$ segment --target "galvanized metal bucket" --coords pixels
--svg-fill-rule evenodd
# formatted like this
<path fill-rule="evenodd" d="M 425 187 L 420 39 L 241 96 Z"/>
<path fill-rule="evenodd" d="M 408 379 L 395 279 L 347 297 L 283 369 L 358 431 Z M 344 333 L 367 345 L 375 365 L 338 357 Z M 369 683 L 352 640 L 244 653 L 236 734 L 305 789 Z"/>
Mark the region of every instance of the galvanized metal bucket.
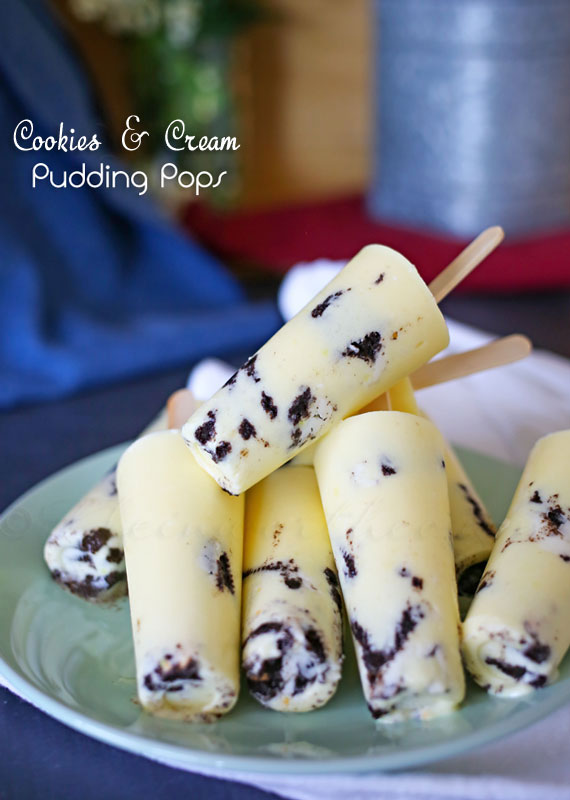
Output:
<path fill-rule="evenodd" d="M 376 54 L 375 170 L 368 200 L 371 214 L 383 219 L 470 237 L 489 224 L 502 224 L 508 234 L 526 234 L 545 229 L 565 227 L 570 223 L 570 0 L 376 0 L 375 11 L 379 38 Z"/>

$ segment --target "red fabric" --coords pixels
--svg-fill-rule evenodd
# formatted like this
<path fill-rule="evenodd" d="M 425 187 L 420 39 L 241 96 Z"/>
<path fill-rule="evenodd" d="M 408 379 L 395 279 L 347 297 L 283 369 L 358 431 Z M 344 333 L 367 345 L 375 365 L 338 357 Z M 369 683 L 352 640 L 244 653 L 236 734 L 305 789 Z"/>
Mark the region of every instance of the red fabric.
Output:
<path fill-rule="evenodd" d="M 244 260 L 281 274 L 295 263 L 319 258 L 348 259 L 367 243 L 387 244 L 401 252 L 415 264 L 426 281 L 431 280 L 452 260 L 467 242 L 442 235 L 411 230 L 375 222 L 366 215 L 363 198 L 355 197 L 312 205 L 299 206 L 277 210 L 225 214 L 200 206 L 190 206 L 185 213 L 185 223 L 189 230 L 209 248 L 223 258 Z M 506 240 L 460 287 L 464 290 L 528 290 L 570 286 L 570 231 L 566 230 L 510 243 Z"/>

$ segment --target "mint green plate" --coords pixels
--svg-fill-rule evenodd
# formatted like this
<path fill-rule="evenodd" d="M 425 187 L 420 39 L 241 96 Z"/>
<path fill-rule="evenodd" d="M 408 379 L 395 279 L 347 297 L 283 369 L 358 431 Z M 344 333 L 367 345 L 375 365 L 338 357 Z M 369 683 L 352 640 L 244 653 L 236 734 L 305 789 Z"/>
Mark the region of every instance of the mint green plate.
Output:
<path fill-rule="evenodd" d="M 98 607 L 68 595 L 52 581 L 42 559 L 42 547 L 51 528 L 80 496 L 115 462 L 124 447 L 116 447 L 80 461 L 39 484 L 8 509 L 0 521 L 0 674 L 25 698 L 50 715 L 81 732 L 121 748 L 159 760 L 185 767 L 296 773 L 401 769 L 447 757 L 506 735 L 540 719 L 570 699 L 570 659 L 565 660 L 559 682 L 519 702 L 491 698 L 472 684 L 460 712 L 429 722 L 411 722 L 376 728 L 363 702 L 352 651 L 348 651 L 342 683 L 336 695 L 325 708 L 307 714 L 289 715 L 263 709 L 243 691 L 237 707 L 224 719 L 211 725 L 182 723 L 154 718 L 141 712 L 135 700 L 134 662 L 126 599 L 110 607 Z M 496 520 L 502 520 L 520 474 L 517 469 L 471 452 L 462 452 L 462 460 Z"/>

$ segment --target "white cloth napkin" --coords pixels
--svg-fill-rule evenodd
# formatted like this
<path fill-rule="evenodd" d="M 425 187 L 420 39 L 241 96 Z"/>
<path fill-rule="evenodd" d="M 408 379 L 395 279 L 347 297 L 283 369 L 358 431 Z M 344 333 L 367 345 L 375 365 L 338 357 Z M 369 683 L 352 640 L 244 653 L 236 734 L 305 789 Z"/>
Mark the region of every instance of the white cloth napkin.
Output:
<path fill-rule="evenodd" d="M 570 705 L 523 731 L 475 751 L 408 772 L 391 773 L 304 775 L 276 775 L 199 769 L 200 774 L 238 781 L 296 800 L 347 800 L 467 800 L 570 800 Z M 418 395 L 421 405 L 439 425 L 446 436 L 454 442 L 522 466 L 534 442 L 543 434 L 570 427 L 570 362 L 548 353 L 538 352 L 519 363 L 424 390 Z M 289 317 L 322 287 L 339 268 L 338 264 L 327 265 L 319 263 L 319 276 L 293 272 L 294 292 L 289 291 L 292 284 L 285 283 L 280 296 L 280 304 L 285 317 Z M 229 376 L 234 369 L 222 362 L 209 360 L 200 364 L 190 375 L 189 384 L 200 399 L 207 399 Z M 455 352 L 479 346 L 494 337 L 450 320 L 452 346 L 448 352 Z M 184 768 L 182 764 L 169 762 L 172 767 Z"/>
<path fill-rule="evenodd" d="M 447 438 L 453 442 L 523 467 L 531 448 L 539 437 L 558 430 L 570 428 L 570 361 L 545 351 L 536 351 L 529 357 L 517 363 L 425 389 L 418 393 L 418 400 L 423 409 L 433 418 Z M 494 337 L 448 319 L 452 345 L 445 353 L 459 352 L 480 346 Z"/>

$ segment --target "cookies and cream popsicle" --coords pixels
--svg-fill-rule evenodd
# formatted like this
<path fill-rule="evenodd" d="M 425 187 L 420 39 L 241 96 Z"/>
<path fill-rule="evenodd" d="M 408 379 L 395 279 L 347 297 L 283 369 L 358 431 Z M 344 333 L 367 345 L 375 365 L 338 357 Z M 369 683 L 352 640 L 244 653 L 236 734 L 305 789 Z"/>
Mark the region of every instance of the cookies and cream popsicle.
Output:
<path fill-rule="evenodd" d="M 413 717 L 424 719 L 451 712 L 464 697 L 464 680 L 459 651 L 459 617 L 442 437 L 431 422 L 412 414 L 382 410 L 355 416 L 340 423 L 318 446 L 315 455 L 315 468 L 356 651 L 363 691 L 373 718 L 387 722 Z"/>
<path fill-rule="evenodd" d="M 495 526 L 487 510 L 450 444 L 444 440 L 444 456 L 449 496 L 455 564 L 460 594 L 472 596 L 494 544 Z M 409 378 L 405 378 L 390 389 L 389 394 L 391 409 L 416 414 L 422 414 L 416 402 L 412 384 Z"/>
<path fill-rule="evenodd" d="M 455 562 L 459 593 L 465 596 L 472 596 L 494 545 L 496 528 L 490 515 L 452 447 L 446 441 L 445 458 L 451 516 Z"/>
<path fill-rule="evenodd" d="M 286 466 L 273 473 L 247 492 L 246 499 L 243 588 L 242 634 L 243 645 L 242 662 L 250 693 L 263 705 L 278 711 L 307 711 L 324 705 L 334 693 L 341 677 L 342 653 L 342 627 L 340 590 L 314 470 L 308 466 Z"/>
<path fill-rule="evenodd" d="M 519 697 L 556 680 L 558 666 L 570 645 L 570 429 L 546 436 L 539 440 L 531 452 L 505 520 L 499 529 L 490 558 L 464 623 L 463 654 L 467 668 L 477 683 L 492 693 L 507 697 Z"/>
<path fill-rule="evenodd" d="M 304 308 L 279 331 L 230 378 L 226 385 L 192 415 L 182 430 L 185 440 L 201 466 L 228 492 L 239 495 L 328 432 L 344 417 L 362 407 L 445 347 L 449 340 L 447 328 L 432 294 L 411 263 L 393 249 L 379 245 L 367 246 Z"/>
<path fill-rule="evenodd" d="M 76 503 L 51 532 L 44 547 L 44 559 L 55 581 L 75 595 L 93 601 L 104 601 L 126 594 L 126 581 L 122 532 L 116 481 L 116 468 L 114 467 L 84 496 Z M 166 429 L 168 423 L 165 410 L 142 432 L 141 436 L 156 430 Z"/>
<path fill-rule="evenodd" d="M 148 435 L 134 442 L 121 457 L 117 473 L 136 664 L 138 698 L 144 708 L 154 714 L 192 720 L 208 721 L 229 711 L 236 702 L 239 688 L 240 620 L 244 499 L 228 496 L 197 464 L 176 429 Z"/>
<path fill-rule="evenodd" d="M 495 525 L 480 497 L 450 444 L 444 440 L 444 459 L 446 467 L 456 570 L 460 594 L 468 596 L 473 595 L 494 543 Z M 423 415 L 416 402 L 411 380 L 405 377 L 393 386 L 389 391 L 367 405 L 360 413 L 389 409 L 414 414 Z M 293 460 L 293 464 L 313 464 L 318 442 L 304 450 Z"/>

